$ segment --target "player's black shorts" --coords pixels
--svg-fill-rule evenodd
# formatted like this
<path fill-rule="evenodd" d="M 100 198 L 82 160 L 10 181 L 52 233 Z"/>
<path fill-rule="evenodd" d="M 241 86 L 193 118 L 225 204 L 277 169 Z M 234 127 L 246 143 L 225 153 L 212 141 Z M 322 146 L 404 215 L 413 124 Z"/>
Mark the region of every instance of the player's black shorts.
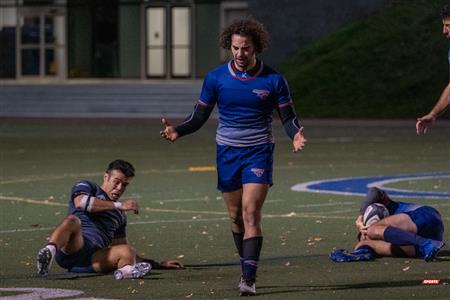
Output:
<path fill-rule="evenodd" d="M 61 251 L 57 251 L 55 256 L 55 260 L 61 267 L 66 269 L 71 272 L 80 273 L 93 273 L 95 272 L 92 267 L 92 256 L 99 248 L 93 245 L 88 239 L 84 239 L 84 244 L 82 248 L 77 252 L 73 254 L 68 255 Z"/>

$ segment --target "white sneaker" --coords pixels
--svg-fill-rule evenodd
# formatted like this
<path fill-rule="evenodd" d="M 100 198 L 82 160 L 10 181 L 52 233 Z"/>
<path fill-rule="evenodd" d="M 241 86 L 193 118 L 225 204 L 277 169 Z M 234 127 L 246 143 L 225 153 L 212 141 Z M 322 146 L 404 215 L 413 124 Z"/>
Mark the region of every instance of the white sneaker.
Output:
<path fill-rule="evenodd" d="M 51 251 L 47 248 L 45 247 L 40 250 L 39 251 L 37 255 L 37 268 L 38 272 L 36 272 L 40 275 L 45 276 L 47 275 L 52 264 L 53 258 Z"/>
<path fill-rule="evenodd" d="M 252 296 L 256 295 L 256 289 L 255 282 L 250 282 L 243 280 L 242 280 L 239 285 L 239 295 L 242 296 Z"/>
<path fill-rule="evenodd" d="M 238 285 L 238 289 L 240 289 L 241 285 L 245 283 L 245 281 L 243 277 L 243 275 L 241 275 L 239 281 Z"/>
<path fill-rule="evenodd" d="M 151 271 L 151 263 L 141 262 L 133 265 L 128 265 L 119 269 L 114 272 L 114 277 L 117 281 L 118 280 L 129 278 L 141 278 L 143 277 Z"/>

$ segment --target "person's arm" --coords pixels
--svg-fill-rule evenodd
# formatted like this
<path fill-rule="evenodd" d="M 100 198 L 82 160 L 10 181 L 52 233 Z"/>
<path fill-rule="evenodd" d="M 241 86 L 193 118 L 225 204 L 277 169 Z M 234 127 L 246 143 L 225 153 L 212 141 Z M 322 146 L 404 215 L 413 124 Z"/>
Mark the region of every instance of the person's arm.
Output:
<path fill-rule="evenodd" d="M 111 210 L 115 210 L 115 209 L 124 211 L 128 211 L 132 210 L 137 215 L 139 211 L 139 207 L 138 203 L 134 200 L 127 200 L 123 202 L 106 201 L 87 194 L 80 194 L 73 199 L 74 204 L 76 208 L 87 212 L 94 213 Z"/>
<path fill-rule="evenodd" d="M 304 136 L 304 129 L 300 124 L 296 115 L 295 112 L 292 101 L 278 106 L 278 112 L 281 121 L 288 136 L 292 139 L 293 143 L 293 152 L 296 152 L 302 150 L 307 140 Z"/>
<path fill-rule="evenodd" d="M 142 257 L 137 254 L 136 257 L 136 262 L 146 262 L 151 264 L 152 265 L 152 269 L 183 269 L 184 265 L 180 262 L 176 260 L 167 260 L 159 262 L 155 260 L 147 258 Z"/>
<path fill-rule="evenodd" d="M 444 112 L 448 107 L 450 103 L 450 82 L 442 93 L 441 96 L 431 111 L 427 114 L 417 119 L 416 127 L 416 131 L 418 135 L 427 133 L 426 132 L 429 126 L 430 127 L 440 114 Z"/>
<path fill-rule="evenodd" d="M 394 203 L 392 201 L 384 191 L 376 187 L 371 187 L 368 191 L 364 200 L 361 205 L 357 219 L 355 221 L 355 225 L 360 232 L 364 235 L 368 227 L 367 226 L 363 224 L 363 217 L 364 213 L 368 206 L 374 203 L 378 203 L 382 204 L 387 207 L 392 203 Z"/>
<path fill-rule="evenodd" d="M 183 123 L 175 127 L 170 125 L 168 121 L 163 118 L 162 122 L 165 127 L 164 130 L 160 131 L 160 135 L 164 138 L 172 142 L 183 136 L 194 132 L 201 128 L 208 119 L 214 107 L 207 105 L 199 100 L 195 106 L 193 112 L 185 119 Z"/>

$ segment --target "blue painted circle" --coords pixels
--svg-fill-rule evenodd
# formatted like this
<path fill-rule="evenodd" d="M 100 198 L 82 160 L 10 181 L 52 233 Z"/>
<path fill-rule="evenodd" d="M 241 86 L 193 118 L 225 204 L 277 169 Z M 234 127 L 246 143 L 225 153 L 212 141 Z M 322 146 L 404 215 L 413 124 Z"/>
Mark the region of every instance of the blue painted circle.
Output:
<path fill-rule="evenodd" d="M 397 197 L 420 198 L 437 198 L 450 199 L 450 193 L 442 192 L 415 191 L 403 189 L 384 187 L 385 184 L 402 181 L 411 180 L 420 180 L 446 178 L 450 178 L 450 173 L 428 173 L 426 174 L 413 174 L 405 175 L 385 176 L 363 177 L 353 177 L 332 179 L 300 183 L 291 187 L 291 190 L 296 191 L 312 192 L 333 194 L 346 195 L 353 195 L 362 196 L 366 195 L 368 188 L 375 186 L 382 188 L 392 196 Z"/>

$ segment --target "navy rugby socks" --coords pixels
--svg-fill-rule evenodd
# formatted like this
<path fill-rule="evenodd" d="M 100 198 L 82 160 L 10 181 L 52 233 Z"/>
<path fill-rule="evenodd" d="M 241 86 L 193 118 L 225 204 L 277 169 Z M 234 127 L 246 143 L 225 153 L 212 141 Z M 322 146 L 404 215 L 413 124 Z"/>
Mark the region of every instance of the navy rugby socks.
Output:
<path fill-rule="evenodd" d="M 262 246 L 263 239 L 262 235 L 258 237 L 255 237 L 243 240 L 242 247 L 243 245 L 243 261 L 242 266 L 243 276 L 246 281 L 250 282 L 254 282 L 256 279 L 256 273 L 258 265 L 259 258 Z"/>
<path fill-rule="evenodd" d="M 408 245 L 423 246 L 427 240 L 427 239 L 424 238 L 418 235 L 398 228 L 390 226 L 389 226 L 385 229 L 384 234 L 384 240 L 392 244 L 401 246 Z"/>
<path fill-rule="evenodd" d="M 232 232 L 234 241 L 236 248 L 238 251 L 239 256 L 242 258 L 243 256 L 243 241 L 244 233 L 237 233 L 233 231 Z"/>

